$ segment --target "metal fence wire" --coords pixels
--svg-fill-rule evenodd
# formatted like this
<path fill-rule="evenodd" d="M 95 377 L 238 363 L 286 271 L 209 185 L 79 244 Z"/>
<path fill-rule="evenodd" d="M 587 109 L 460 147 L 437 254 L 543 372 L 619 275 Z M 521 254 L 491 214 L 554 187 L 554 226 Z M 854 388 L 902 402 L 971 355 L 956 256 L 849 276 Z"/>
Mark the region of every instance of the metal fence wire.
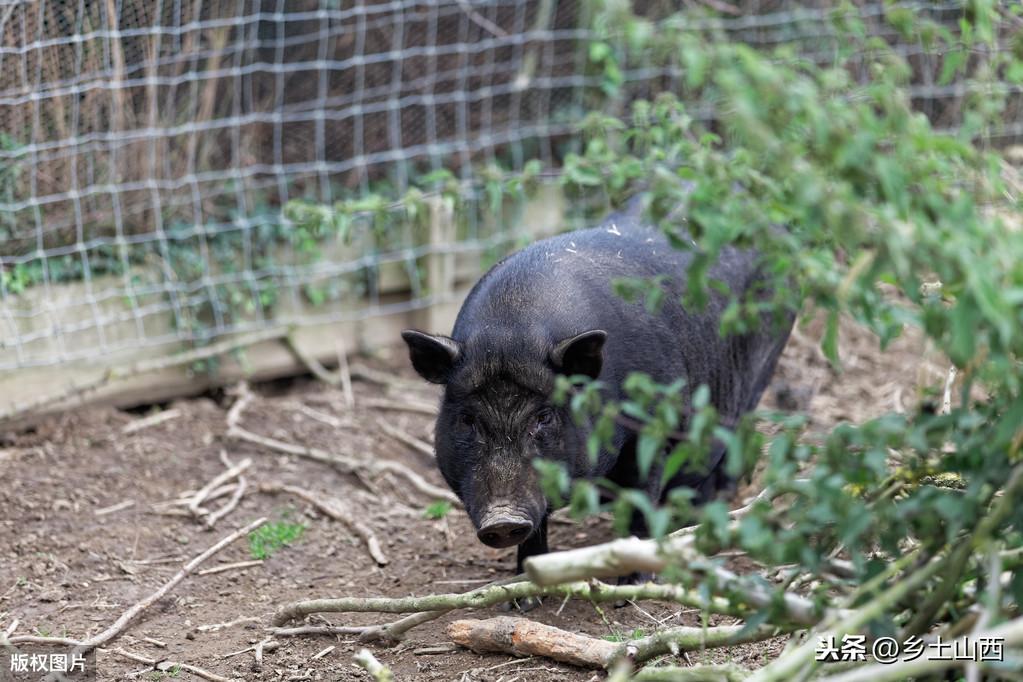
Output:
<path fill-rule="evenodd" d="M 422 286 L 422 257 L 434 251 L 486 254 L 509 239 L 509 229 L 467 208 L 450 243 L 423 243 L 408 227 L 383 238 L 369 216 L 341 239 L 309 243 L 282 211 L 290 200 L 305 198 L 326 203 L 373 194 L 397 198 L 433 170 L 450 169 L 461 180 L 469 207 L 483 203 L 480 169 L 520 170 L 530 158 L 552 168 L 576 142 L 572 134 L 591 104 L 588 94 L 601 86 L 601 75 L 588 68 L 586 17 L 593 3 L 580 0 L 417 0 L 401 2 L 326 0 L 0 0 L 0 371 L 78 361 L 110 362 L 125 352 L 162 345 L 205 344 L 226 334 L 296 324 L 359 318 L 430 305 L 436 298 Z M 734 4 L 741 16 L 698 20 L 693 30 L 717 28 L 754 45 L 794 44 L 808 55 L 826 49 L 831 4 L 754 0 Z M 937 84 L 942 58 L 918 44 L 898 44 L 916 70 L 911 96 L 939 127 L 954 127 L 968 83 Z M 664 67 L 629 63 L 623 77 L 627 97 L 648 96 L 678 87 L 680 74 Z M 899 42 L 882 20 L 883 4 L 867 2 L 858 9 L 874 33 Z M 408 275 L 404 296 L 385 296 L 379 281 L 387 267 Z M 959 3 L 926 4 L 926 13 L 954 28 L 962 11 Z M 1023 125 L 1014 115 L 999 134 L 1011 140 Z M 397 201 L 386 209 L 400 218 L 407 207 Z M 665 2 L 638 9 L 656 15 Z"/>

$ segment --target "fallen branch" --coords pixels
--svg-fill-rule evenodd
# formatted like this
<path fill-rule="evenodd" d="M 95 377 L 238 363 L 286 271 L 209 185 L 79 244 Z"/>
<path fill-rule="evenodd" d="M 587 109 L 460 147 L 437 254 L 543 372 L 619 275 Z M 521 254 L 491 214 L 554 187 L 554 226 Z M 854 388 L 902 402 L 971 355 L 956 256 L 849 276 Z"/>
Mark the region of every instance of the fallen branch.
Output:
<path fill-rule="evenodd" d="M 406 632 L 418 626 L 442 617 L 452 609 L 446 608 L 433 611 L 414 613 L 389 623 L 366 626 L 349 627 L 329 626 L 322 628 L 311 627 L 307 630 L 301 627 L 297 628 L 268 628 L 270 633 L 281 636 L 307 634 L 352 635 L 359 635 L 359 641 L 366 643 L 372 642 L 393 643 L 401 640 Z M 524 580 L 524 575 L 517 575 L 512 577 L 500 579 L 490 583 L 483 587 L 490 587 L 513 584 Z"/>
<path fill-rule="evenodd" d="M 616 577 L 633 573 L 661 573 L 670 566 L 680 567 L 712 575 L 719 591 L 738 594 L 744 602 L 756 608 L 781 607 L 791 622 L 804 625 L 815 625 L 824 615 L 811 600 L 791 592 L 779 594 L 762 584 L 748 582 L 728 569 L 711 563 L 708 558 L 695 549 L 695 531 L 698 526 L 690 526 L 670 534 L 662 541 L 641 539 L 632 537 L 592 546 L 531 557 L 525 562 L 526 573 L 535 584 L 547 586 L 594 578 Z M 747 504 L 728 513 L 733 525 L 752 511 L 757 503 L 772 497 L 774 493 L 768 487 Z"/>
<path fill-rule="evenodd" d="M 435 458 L 434 450 L 430 445 L 379 418 L 376 423 L 381 430 L 386 434 L 432 460 Z"/>
<path fill-rule="evenodd" d="M 336 467 L 344 473 L 371 475 L 377 475 L 389 472 L 402 477 L 416 490 L 435 499 L 442 499 L 461 507 L 461 502 L 451 491 L 428 482 L 419 474 L 402 464 L 386 459 L 361 460 L 349 455 L 336 454 L 319 449 L 286 442 L 256 434 L 245 429 L 239 425 L 242 413 L 254 396 L 243 381 L 236 390 L 239 397 L 229 411 L 227 417 L 227 437 L 256 444 L 268 449 L 310 459 Z"/>
<path fill-rule="evenodd" d="M 121 633 L 137 615 L 164 596 L 189 575 L 203 562 L 224 548 L 253 531 L 265 523 L 267 519 L 264 517 L 252 522 L 243 528 L 233 532 L 208 549 L 191 560 L 176 574 L 156 591 L 127 610 L 108 628 L 90 638 L 83 640 L 59 637 L 46 637 L 27 635 L 13 637 L 8 641 L 12 644 L 26 643 L 39 644 L 56 644 L 77 647 L 81 649 L 80 653 L 101 646 Z"/>
<path fill-rule="evenodd" d="M 691 534 L 681 531 L 670 536 L 663 542 L 632 537 L 589 547 L 530 557 L 525 563 L 525 570 L 530 579 L 538 585 L 551 586 L 592 577 L 615 577 L 637 572 L 659 573 L 672 566 L 705 573 L 714 577 L 715 586 L 719 591 L 739 594 L 745 603 L 757 608 L 781 607 L 790 621 L 804 625 L 815 625 L 824 615 L 813 601 L 791 592 L 777 593 L 763 584 L 747 582 L 730 570 L 712 563 L 694 548 L 695 541 Z"/>
<path fill-rule="evenodd" d="M 387 643 L 400 641 L 410 629 L 443 617 L 449 610 L 439 610 L 419 613 L 415 613 L 387 624 L 364 627 L 359 634 L 359 641 L 364 643 L 375 642 L 382 642 Z"/>
<path fill-rule="evenodd" d="M 110 652 L 128 659 L 151 666 L 156 670 L 163 673 L 169 673 L 174 670 L 184 671 L 212 682 L 236 682 L 237 678 L 228 678 L 189 664 L 161 659 L 153 659 L 118 648 L 110 650 Z"/>
<path fill-rule="evenodd" d="M 456 643 L 478 652 L 496 652 L 524 656 L 538 656 L 586 668 L 606 669 L 623 659 L 639 663 L 660 655 L 769 639 L 784 633 L 776 628 L 759 628 L 746 631 L 743 626 L 697 627 L 679 627 L 662 630 L 650 636 L 619 643 L 571 632 L 523 618 L 501 616 L 483 620 L 458 620 L 448 625 L 447 634 Z"/>
<path fill-rule="evenodd" d="M 276 484 L 262 484 L 259 489 L 262 492 L 274 494 L 279 493 L 287 493 L 307 501 L 329 517 L 341 522 L 361 538 L 366 545 L 369 553 L 373 560 L 379 565 L 386 565 L 389 561 L 384 553 L 376 536 L 370 528 L 356 519 L 341 507 L 338 500 L 321 498 L 312 492 L 295 486 Z"/>
<path fill-rule="evenodd" d="M 715 613 L 736 614 L 736 610 L 723 599 L 706 600 L 699 594 L 679 586 L 650 583 L 642 585 L 611 585 L 595 581 L 578 582 L 548 586 L 540 586 L 527 581 L 489 585 L 463 593 L 443 594 L 394 598 L 382 597 L 350 597 L 299 601 L 282 607 L 273 615 L 272 624 L 279 627 L 290 620 L 315 613 L 340 612 L 418 613 L 423 612 L 443 612 L 464 608 L 478 609 L 505 602 L 533 597 L 549 596 L 584 599 L 598 603 L 614 602 L 624 600 L 652 600 L 669 601 Z"/>
<path fill-rule="evenodd" d="M 234 337 L 203 347 L 165 357 L 141 360 L 126 367 L 118 367 L 108 368 L 104 374 L 97 378 L 77 386 L 70 386 L 60 392 L 11 406 L 0 413 L 0 422 L 72 400 L 81 400 L 110 383 L 140 375 L 189 364 L 219 356 L 237 349 L 286 336 L 286 329 L 267 329 L 252 334 Z"/>
<path fill-rule="evenodd" d="M 353 658 L 354 662 L 364 669 L 378 682 L 391 682 L 393 679 L 393 675 L 389 668 L 385 666 L 367 649 L 361 649 Z"/>

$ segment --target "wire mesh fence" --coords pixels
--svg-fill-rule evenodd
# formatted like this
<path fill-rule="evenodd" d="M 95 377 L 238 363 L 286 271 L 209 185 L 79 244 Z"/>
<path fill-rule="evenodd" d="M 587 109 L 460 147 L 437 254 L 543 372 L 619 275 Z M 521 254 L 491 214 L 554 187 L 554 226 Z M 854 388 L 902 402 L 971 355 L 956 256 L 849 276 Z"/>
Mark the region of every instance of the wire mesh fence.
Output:
<path fill-rule="evenodd" d="M 605 76 L 590 61 L 592 2 L 541 0 L 436 0 L 343 2 L 338 0 L 0 0 L 0 371 L 75 361 L 113 362 L 124 352 L 162 345 L 206 344 L 226 334 L 317 322 L 357 319 L 433 305 L 441 294 L 426 287 L 425 260 L 437 252 L 489 259 L 520 237 L 513 205 L 495 216 L 485 180 L 496 173 L 521 171 L 534 158 L 551 170 L 579 143 L 573 133 L 588 110 L 608 105 Z M 727 4 L 722 18 L 693 18 L 685 30 L 717 30 L 759 46 L 793 45 L 802 55 L 829 60 L 832 4 L 759 0 Z M 914 67 L 913 102 L 941 128 L 956 128 L 963 99 L 978 94 L 968 80 L 942 81 L 943 56 L 921 41 L 907 41 L 884 20 L 885 4 L 868 2 L 857 9 L 872 33 L 895 43 Z M 442 170 L 453 172 L 464 197 L 444 240 L 428 233 L 403 197 Z M 342 233 L 318 234 L 294 223 L 285 207 L 296 198 L 326 203 L 357 200 L 370 195 L 390 200 L 359 213 Z M 671 65 L 651 61 L 624 65 L 617 102 L 679 89 L 681 74 Z M 955 31 L 962 8 L 958 2 L 913 6 Z M 1007 142 L 1023 131 L 1023 115 L 1011 108 L 1004 128 L 991 135 Z M 651 1 L 639 9 L 655 20 L 677 7 Z"/>

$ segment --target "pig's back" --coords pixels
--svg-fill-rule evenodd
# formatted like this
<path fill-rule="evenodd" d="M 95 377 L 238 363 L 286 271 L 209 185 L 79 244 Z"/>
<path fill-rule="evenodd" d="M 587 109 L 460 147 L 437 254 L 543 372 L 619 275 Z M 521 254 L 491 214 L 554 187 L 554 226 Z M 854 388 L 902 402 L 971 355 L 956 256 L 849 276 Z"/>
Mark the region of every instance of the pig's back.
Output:
<path fill-rule="evenodd" d="M 692 254 L 672 247 L 659 229 L 640 224 L 633 213 L 613 214 L 599 227 L 567 233 L 536 242 L 495 265 L 473 288 L 458 316 L 452 336 L 458 341 L 507 356 L 535 353 L 537 362 L 546 362 L 546 353 L 555 342 L 594 328 L 608 331 L 601 377 L 617 397 L 621 383 L 630 372 L 644 372 L 663 383 L 685 376 L 690 386 L 708 383 L 714 403 L 726 418 L 734 418 L 754 407 L 766 385 L 784 339 L 766 330 L 755 334 L 722 338 L 719 333 L 720 314 L 728 300 L 714 293 L 703 311 L 687 311 L 680 303 Z M 756 278 L 755 253 L 728 248 L 710 271 L 710 277 L 724 281 L 737 293 L 746 290 Z M 631 303 L 614 293 L 613 281 L 620 278 L 650 278 L 667 275 L 666 294 L 661 305 L 651 313 L 641 299 Z"/>

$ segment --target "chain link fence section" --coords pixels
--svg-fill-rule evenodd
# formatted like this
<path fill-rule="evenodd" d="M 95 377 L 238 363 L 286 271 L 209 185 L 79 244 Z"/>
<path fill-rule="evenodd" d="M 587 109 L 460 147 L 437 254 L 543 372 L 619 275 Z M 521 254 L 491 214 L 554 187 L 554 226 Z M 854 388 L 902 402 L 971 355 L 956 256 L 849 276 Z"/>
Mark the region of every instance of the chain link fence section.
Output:
<path fill-rule="evenodd" d="M 515 240 L 514 207 L 505 221 L 488 217 L 482 169 L 517 172 L 532 158 L 551 168 L 578 143 L 573 134 L 605 82 L 588 61 L 588 18 L 596 5 L 586 0 L 365 0 L 0 0 L 0 371 L 78 361 L 113 362 L 122 353 L 164 345 L 205 345 L 226 334 L 329 321 L 351 320 L 430 306 L 439 299 L 424 284 L 424 260 L 439 252 L 488 259 Z M 286 219 L 282 209 L 292 200 L 304 198 L 329 203 L 373 194 L 398 199 L 431 172 L 452 170 L 465 189 L 464 205 L 447 240 L 431 241 L 400 200 L 360 217 L 342 236 L 310 233 Z M 762 0 L 720 4 L 740 16 L 697 20 L 692 30 L 719 29 L 756 45 L 794 44 L 804 53 L 827 60 L 831 4 Z M 914 102 L 940 126 L 955 128 L 961 100 L 972 93 L 967 82 L 938 86 L 941 58 L 920 45 L 899 44 L 915 67 Z M 680 73 L 667 66 L 629 63 L 622 74 L 624 99 L 679 89 Z M 881 2 L 859 7 L 871 31 L 894 42 L 900 39 L 884 22 Z M 962 6 L 952 3 L 919 5 L 954 29 Z M 654 17 L 676 3 L 650 2 L 640 10 Z M 1003 135 L 1019 134 L 1022 121 L 1012 120 Z"/>

